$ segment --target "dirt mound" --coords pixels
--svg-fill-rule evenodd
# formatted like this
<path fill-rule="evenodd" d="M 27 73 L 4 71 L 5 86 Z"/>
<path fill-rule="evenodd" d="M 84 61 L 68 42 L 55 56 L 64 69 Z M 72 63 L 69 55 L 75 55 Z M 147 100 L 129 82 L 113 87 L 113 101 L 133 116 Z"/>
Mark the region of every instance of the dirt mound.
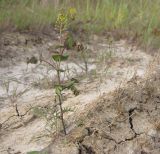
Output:
<path fill-rule="evenodd" d="M 104 153 L 119 154 L 143 154 L 156 154 L 160 153 L 160 88 L 160 70 L 157 70 L 156 74 L 150 76 L 144 80 L 133 78 L 128 82 L 127 88 L 121 88 L 112 93 L 109 98 L 105 97 L 96 104 L 98 104 L 94 109 L 89 111 L 88 115 L 87 115 L 89 123 L 86 129 L 88 130 L 88 135 L 80 139 L 80 149 L 81 153 L 95 153 L 100 154 Z"/>
<path fill-rule="evenodd" d="M 88 105 L 85 110 L 89 112 L 80 116 L 81 119 L 79 119 L 82 123 L 67 136 L 67 143 L 71 143 L 71 142 L 75 144 L 74 148 L 78 148 L 73 154 L 160 154 L 160 87 L 160 69 L 158 68 L 155 72 L 148 76 L 144 79 L 141 79 L 135 76 L 130 80 L 124 88 L 119 88 L 113 92 L 106 96 L 105 95 L 93 104 L 93 106 Z M 46 151 L 49 153 L 54 153 L 54 149 L 58 142 L 51 145 L 42 151 L 42 153 Z M 72 146 L 68 145 L 69 149 L 73 148 L 73 144 Z M 66 153 L 64 149 L 63 153 Z"/>

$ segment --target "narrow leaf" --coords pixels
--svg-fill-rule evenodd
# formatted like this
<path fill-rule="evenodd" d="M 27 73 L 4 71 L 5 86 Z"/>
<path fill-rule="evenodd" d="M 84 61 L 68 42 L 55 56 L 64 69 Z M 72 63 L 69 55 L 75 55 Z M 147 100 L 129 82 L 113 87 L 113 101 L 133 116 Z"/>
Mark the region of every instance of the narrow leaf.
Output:
<path fill-rule="evenodd" d="M 60 85 L 55 85 L 55 91 L 57 95 L 61 95 L 61 93 L 63 89 L 64 88 Z"/>
<path fill-rule="evenodd" d="M 54 54 L 52 57 L 54 61 L 58 62 L 59 61 L 64 61 L 68 59 L 68 55 L 66 55 Z"/>

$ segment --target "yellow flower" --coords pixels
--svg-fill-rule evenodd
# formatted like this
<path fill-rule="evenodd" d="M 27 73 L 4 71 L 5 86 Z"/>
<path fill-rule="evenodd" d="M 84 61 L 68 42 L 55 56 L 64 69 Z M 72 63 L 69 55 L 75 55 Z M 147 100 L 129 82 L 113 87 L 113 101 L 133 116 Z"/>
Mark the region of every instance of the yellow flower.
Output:
<path fill-rule="evenodd" d="M 72 18 L 70 19 L 74 20 L 77 13 L 77 12 L 75 8 L 71 8 L 68 10 L 68 14 L 69 18 Z"/>
<path fill-rule="evenodd" d="M 60 15 L 59 13 L 56 21 L 56 27 L 61 27 L 63 29 L 67 27 L 68 21 L 67 16 L 64 14 L 60 13 Z"/>
<path fill-rule="evenodd" d="M 63 14 L 60 13 L 57 18 L 57 23 L 62 23 L 62 24 L 66 22 L 67 21 L 67 17 Z"/>

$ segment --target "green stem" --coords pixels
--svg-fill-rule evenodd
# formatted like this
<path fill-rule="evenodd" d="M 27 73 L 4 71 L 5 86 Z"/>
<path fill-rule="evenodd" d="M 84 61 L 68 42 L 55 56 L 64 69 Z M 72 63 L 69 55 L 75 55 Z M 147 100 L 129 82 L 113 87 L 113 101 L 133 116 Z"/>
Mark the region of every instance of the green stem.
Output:
<path fill-rule="evenodd" d="M 60 108 L 60 115 L 63 128 L 64 134 L 67 135 L 64 121 L 64 118 L 62 104 L 62 94 L 58 95 L 59 104 Z M 60 75 L 60 71 L 58 70 L 57 70 L 58 84 L 61 85 Z M 59 63 L 59 65 L 60 65 L 60 64 Z"/>
<path fill-rule="evenodd" d="M 82 51 L 82 54 L 81 55 L 84 62 L 85 68 L 85 73 L 88 74 L 88 64 L 86 56 L 84 52 L 86 51 Z"/>
<path fill-rule="evenodd" d="M 60 91 L 60 94 L 57 94 L 58 96 L 59 105 L 60 109 L 60 118 L 62 123 L 64 134 L 67 135 L 64 121 L 63 109 L 62 104 L 62 94 Z M 61 78 L 60 74 L 61 72 L 60 71 L 61 61 L 58 61 L 56 64 L 56 66 L 57 70 L 56 68 L 57 75 L 58 85 L 62 86 L 61 85 Z M 61 45 L 62 43 L 62 25 L 60 25 L 59 33 L 60 37 L 60 41 L 59 39 Z M 62 56 L 63 52 L 63 49 L 60 48 L 60 50 L 59 54 L 61 54 Z"/>

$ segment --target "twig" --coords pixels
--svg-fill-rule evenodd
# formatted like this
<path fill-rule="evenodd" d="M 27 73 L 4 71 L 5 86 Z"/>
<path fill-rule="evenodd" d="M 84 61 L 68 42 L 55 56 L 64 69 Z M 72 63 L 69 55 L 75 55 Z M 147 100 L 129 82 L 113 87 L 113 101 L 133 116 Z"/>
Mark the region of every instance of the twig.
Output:
<path fill-rule="evenodd" d="M 40 60 L 48 64 L 54 68 L 56 70 L 57 70 L 56 66 L 47 61 L 43 59 Z"/>

